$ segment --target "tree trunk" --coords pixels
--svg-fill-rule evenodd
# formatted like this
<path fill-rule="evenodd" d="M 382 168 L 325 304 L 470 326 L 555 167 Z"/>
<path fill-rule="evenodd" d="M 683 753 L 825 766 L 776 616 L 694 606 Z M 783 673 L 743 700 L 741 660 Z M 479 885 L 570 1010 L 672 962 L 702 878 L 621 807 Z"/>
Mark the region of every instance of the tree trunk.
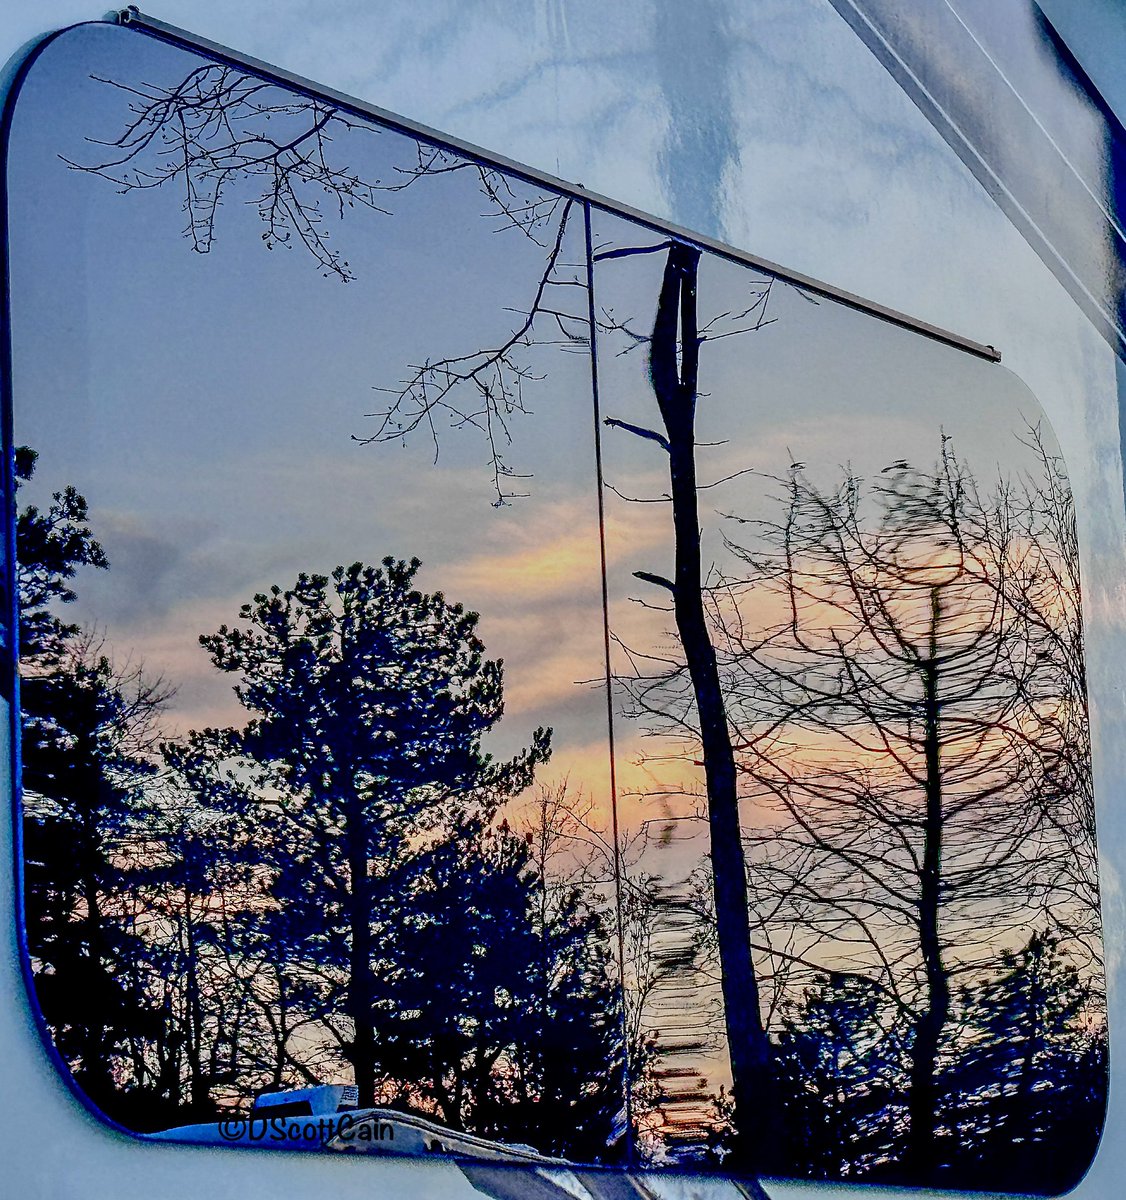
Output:
<path fill-rule="evenodd" d="M 700 250 L 674 241 L 667 258 L 651 344 L 650 373 L 668 441 L 675 555 L 674 608 L 676 625 L 690 676 L 698 715 L 707 792 L 714 901 L 735 1115 L 737 1166 L 754 1171 L 765 1169 L 775 1142 L 770 1129 L 777 1119 L 772 1087 L 770 1047 L 761 1018 L 757 983 L 752 957 L 746 868 L 738 808 L 736 767 L 717 664 L 704 610 L 694 431 L 700 346 L 695 299 Z"/>
<path fill-rule="evenodd" d="M 942 961 L 939 927 L 944 822 L 940 754 L 940 702 L 938 692 L 939 673 L 937 659 L 938 628 L 941 612 L 939 587 L 934 587 L 931 600 L 931 630 L 929 658 L 923 663 L 925 784 L 924 844 L 919 896 L 919 942 L 925 981 L 925 1008 L 916 1021 L 910 1063 L 909 1126 L 906 1161 L 911 1183 L 924 1184 L 933 1180 L 938 1164 L 935 1130 L 938 1095 L 936 1078 L 938 1050 L 942 1032 L 949 1016 L 950 998 L 948 975 Z"/>
<path fill-rule="evenodd" d="M 350 947 L 348 993 L 348 1013 L 353 1023 L 354 1034 L 350 1054 L 360 1107 L 374 1107 L 375 1079 L 375 1042 L 372 1012 L 371 977 L 372 941 L 366 822 L 362 799 L 354 794 L 349 797 L 347 816 L 347 847 L 350 881 L 349 904 Z"/>
<path fill-rule="evenodd" d="M 190 1101 L 193 1112 L 198 1116 L 209 1108 L 209 1086 L 203 1070 L 202 1059 L 203 1022 L 198 963 L 198 954 L 191 903 L 192 895 L 186 891 L 184 899 L 185 943 L 186 956 L 187 1026 L 186 1049 L 190 1079 Z"/>

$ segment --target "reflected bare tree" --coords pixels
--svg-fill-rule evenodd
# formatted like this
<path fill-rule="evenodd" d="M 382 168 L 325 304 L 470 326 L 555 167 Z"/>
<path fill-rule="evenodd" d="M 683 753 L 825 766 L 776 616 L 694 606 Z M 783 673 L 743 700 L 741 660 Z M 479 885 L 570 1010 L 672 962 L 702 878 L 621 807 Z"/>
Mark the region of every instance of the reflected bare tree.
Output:
<path fill-rule="evenodd" d="M 1065 865 L 1093 855 L 1093 830 L 1071 811 L 1088 803 L 1090 760 L 1085 754 L 1086 696 L 1069 656 L 1080 633 L 1072 547 L 1056 539 L 1068 506 L 1062 479 L 1043 455 L 1046 478 L 982 493 L 945 438 L 939 463 L 928 473 L 897 461 L 870 485 L 850 474 L 834 492 L 822 493 L 798 466 L 783 480 L 780 517 L 753 521 L 735 517 L 729 547 L 746 571 L 720 580 L 709 592 L 744 793 L 761 819 L 745 840 L 754 864 L 754 902 L 775 926 L 800 930 L 799 959 L 822 970 L 862 978 L 895 1007 L 909 1036 L 906 1178 L 933 1180 L 940 1165 L 938 1119 L 943 1048 L 950 1032 L 956 984 L 987 974 L 1003 945 L 1017 945 L 1038 912 L 1050 911 L 1074 927 L 1098 928 L 1096 898 L 1069 884 Z M 662 681 L 655 681 L 646 701 L 657 712 Z"/>
<path fill-rule="evenodd" d="M 231 192 L 251 186 L 244 202 L 255 209 L 263 226 L 261 236 L 267 248 L 300 246 L 310 254 L 324 275 L 347 281 L 355 277 L 349 264 L 333 246 L 325 212 L 334 212 L 338 218 L 355 207 L 390 216 L 383 199 L 425 178 L 465 170 L 474 172 L 499 228 L 516 227 L 532 237 L 552 219 L 561 200 L 556 196 L 519 196 L 504 175 L 438 147 L 415 142 L 415 159 L 394 164 L 387 178 L 373 176 L 350 163 L 366 156 L 356 139 L 376 139 L 385 130 L 319 98 L 298 93 L 225 64 L 208 63 L 193 69 L 172 86 L 93 77 L 127 97 L 128 117 L 121 132 L 111 139 L 86 138 L 92 150 L 90 161 L 62 157 L 71 168 L 105 178 L 124 192 L 181 189 L 186 223 L 183 233 L 197 253 L 208 253 L 214 244 L 219 210 Z"/>
<path fill-rule="evenodd" d="M 1013 489 L 1011 500 L 1022 549 L 1021 570 L 1010 590 L 1010 602 L 1025 625 L 1031 654 L 1037 663 L 1035 691 L 1028 696 L 1029 720 L 1025 735 L 1036 756 L 1042 778 L 1032 797 L 1053 834 L 1054 854 L 1041 865 L 1051 886 L 1049 910 L 1044 913 L 1043 927 L 1056 929 L 1068 944 L 1079 969 L 1096 989 L 1103 987 L 1102 946 L 1090 722 L 1081 595 L 1080 556 L 1074 499 L 1061 455 L 1050 447 L 1040 426 L 1032 426 L 1021 439 L 1037 459 L 1033 470 Z"/>

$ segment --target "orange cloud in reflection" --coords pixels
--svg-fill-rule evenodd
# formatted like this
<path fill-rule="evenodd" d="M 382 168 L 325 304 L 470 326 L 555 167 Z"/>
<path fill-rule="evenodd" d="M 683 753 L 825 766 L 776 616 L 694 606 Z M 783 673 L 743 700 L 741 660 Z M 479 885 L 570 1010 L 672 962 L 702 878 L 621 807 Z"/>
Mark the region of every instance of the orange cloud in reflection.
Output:
<path fill-rule="evenodd" d="M 480 594 L 495 597 L 501 607 L 515 604 L 522 608 L 545 599 L 598 587 L 600 567 L 597 527 L 591 522 L 583 522 L 577 529 L 573 521 L 555 530 L 554 536 L 542 540 L 518 525 L 511 544 L 442 568 L 444 585 L 451 595 Z"/>

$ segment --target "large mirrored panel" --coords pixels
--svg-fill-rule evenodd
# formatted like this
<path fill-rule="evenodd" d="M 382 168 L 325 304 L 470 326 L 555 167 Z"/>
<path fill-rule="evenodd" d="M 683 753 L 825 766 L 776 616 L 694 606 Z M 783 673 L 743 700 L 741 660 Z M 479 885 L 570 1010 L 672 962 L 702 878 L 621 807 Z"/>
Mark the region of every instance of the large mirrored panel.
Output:
<path fill-rule="evenodd" d="M 610 215 L 596 214 L 592 232 L 613 663 L 629 919 L 646 929 L 651 956 L 626 965 L 647 1052 L 634 1062 L 639 1136 L 654 1154 L 743 1156 L 782 1176 L 1053 1193 L 1074 1185 L 1094 1156 L 1106 1097 L 1105 1006 L 1074 506 L 1059 451 L 1035 398 L 1007 371 Z"/>
<path fill-rule="evenodd" d="M 1096 1147 L 1106 1092 L 1105 1011 L 1078 559 L 1071 494 L 1058 448 L 1034 398 L 1004 369 L 323 100 L 127 29 L 85 25 L 51 42 L 21 86 L 8 155 L 15 492 L 25 941 L 35 1004 L 60 1067 L 90 1104 L 124 1128 L 156 1139 L 529 1164 L 541 1188 L 567 1188 L 571 1164 L 1056 1193 L 1079 1179 Z"/>
<path fill-rule="evenodd" d="M 455 1151 L 458 1133 L 483 1139 L 488 1153 L 617 1162 L 624 1154 L 622 1025 L 616 947 L 599 538 L 583 228 L 567 201 L 266 83 L 117 28 L 88 27 L 61 37 L 39 60 L 21 95 L 10 153 L 27 937 L 39 1003 L 59 1053 L 87 1098 L 127 1128 L 213 1138 L 219 1116 L 335 1117 L 340 1106 L 417 1117 L 373 1139 L 377 1152 Z M 256 1128 L 241 1140 L 278 1144 L 277 1130 Z"/>

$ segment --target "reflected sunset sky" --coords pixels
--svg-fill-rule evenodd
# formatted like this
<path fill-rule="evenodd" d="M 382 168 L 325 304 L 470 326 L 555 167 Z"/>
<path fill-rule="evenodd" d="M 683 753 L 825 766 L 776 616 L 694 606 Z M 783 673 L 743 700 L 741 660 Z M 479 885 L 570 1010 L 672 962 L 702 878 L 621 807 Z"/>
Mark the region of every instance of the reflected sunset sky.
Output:
<path fill-rule="evenodd" d="M 387 213 L 325 214 L 325 227 L 355 273 L 352 283 L 322 277 L 298 245 L 266 250 L 251 195 L 231 186 L 208 255 L 195 254 L 181 235 L 185 217 L 175 189 L 121 195 L 107 180 L 69 168 L 59 156 L 93 163 L 127 116 L 127 94 L 89 76 L 118 74 L 117 41 L 134 36 L 109 26 L 82 30 L 82 68 L 68 37 L 49 48 L 24 92 L 12 137 L 12 249 L 15 440 L 41 452 L 26 498 L 42 505 L 51 492 L 71 483 L 90 500 L 91 523 L 112 567 L 80 576 L 72 618 L 102 631 L 117 660 L 138 662 L 177 689 L 165 716 L 168 735 L 245 721 L 228 676 L 215 671 L 197 638 L 231 622 L 254 593 L 359 560 L 420 557 L 420 585 L 481 614 L 479 633 L 490 657 L 504 659 L 506 715 L 485 741 L 498 757 L 516 753 L 540 724 L 554 729 L 552 758 L 540 775 L 585 792 L 608 825 L 610 792 L 594 417 L 588 349 L 550 328 L 525 354 L 529 375 L 503 451 L 522 496 L 496 507 L 486 440 L 477 427 L 418 429 L 402 444 L 361 445 L 387 392 L 428 359 L 469 353 L 508 337 L 535 292 L 545 248 L 497 219 L 471 170 L 421 180 L 386 197 Z M 931 470 L 944 433 L 984 485 L 1031 470 L 1036 456 L 1019 439 L 1042 415 L 1034 398 L 1009 372 L 871 318 L 776 284 L 761 328 L 746 331 L 738 320 L 763 280 L 741 266 L 705 255 L 700 274 L 700 321 L 715 337 L 702 347 L 698 434 L 704 567 L 728 569 L 723 517 L 776 515 L 780 478 L 797 462 L 826 490 L 848 469 L 867 479 L 899 459 Z M 672 574 L 667 465 L 655 444 L 613 428 L 602 432 L 613 671 L 628 674 L 627 646 L 643 654 L 677 656 L 669 614 L 636 572 Z M 701 827 L 665 837 L 671 822 L 700 810 L 702 773 L 676 740 L 649 736 L 616 687 L 617 779 L 623 829 L 649 827 L 653 849 L 640 863 L 669 877 L 686 877 L 706 852 Z M 663 255 L 605 260 L 595 270 L 602 415 L 650 428 L 657 420 L 642 341 L 653 320 Z M 364 176 L 386 180 L 415 159 L 415 143 L 389 131 L 340 133 L 333 150 Z M 174 84 L 193 62 L 169 47 L 146 41 L 138 79 Z M 651 244 L 654 236 L 615 216 L 595 215 L 595 248 Z M 564 241 L 559 278 L 585 279 L 581 221 L 574 215 Z M 566 313 L 585 315 L 586 292 L 569 287 Z"/>

